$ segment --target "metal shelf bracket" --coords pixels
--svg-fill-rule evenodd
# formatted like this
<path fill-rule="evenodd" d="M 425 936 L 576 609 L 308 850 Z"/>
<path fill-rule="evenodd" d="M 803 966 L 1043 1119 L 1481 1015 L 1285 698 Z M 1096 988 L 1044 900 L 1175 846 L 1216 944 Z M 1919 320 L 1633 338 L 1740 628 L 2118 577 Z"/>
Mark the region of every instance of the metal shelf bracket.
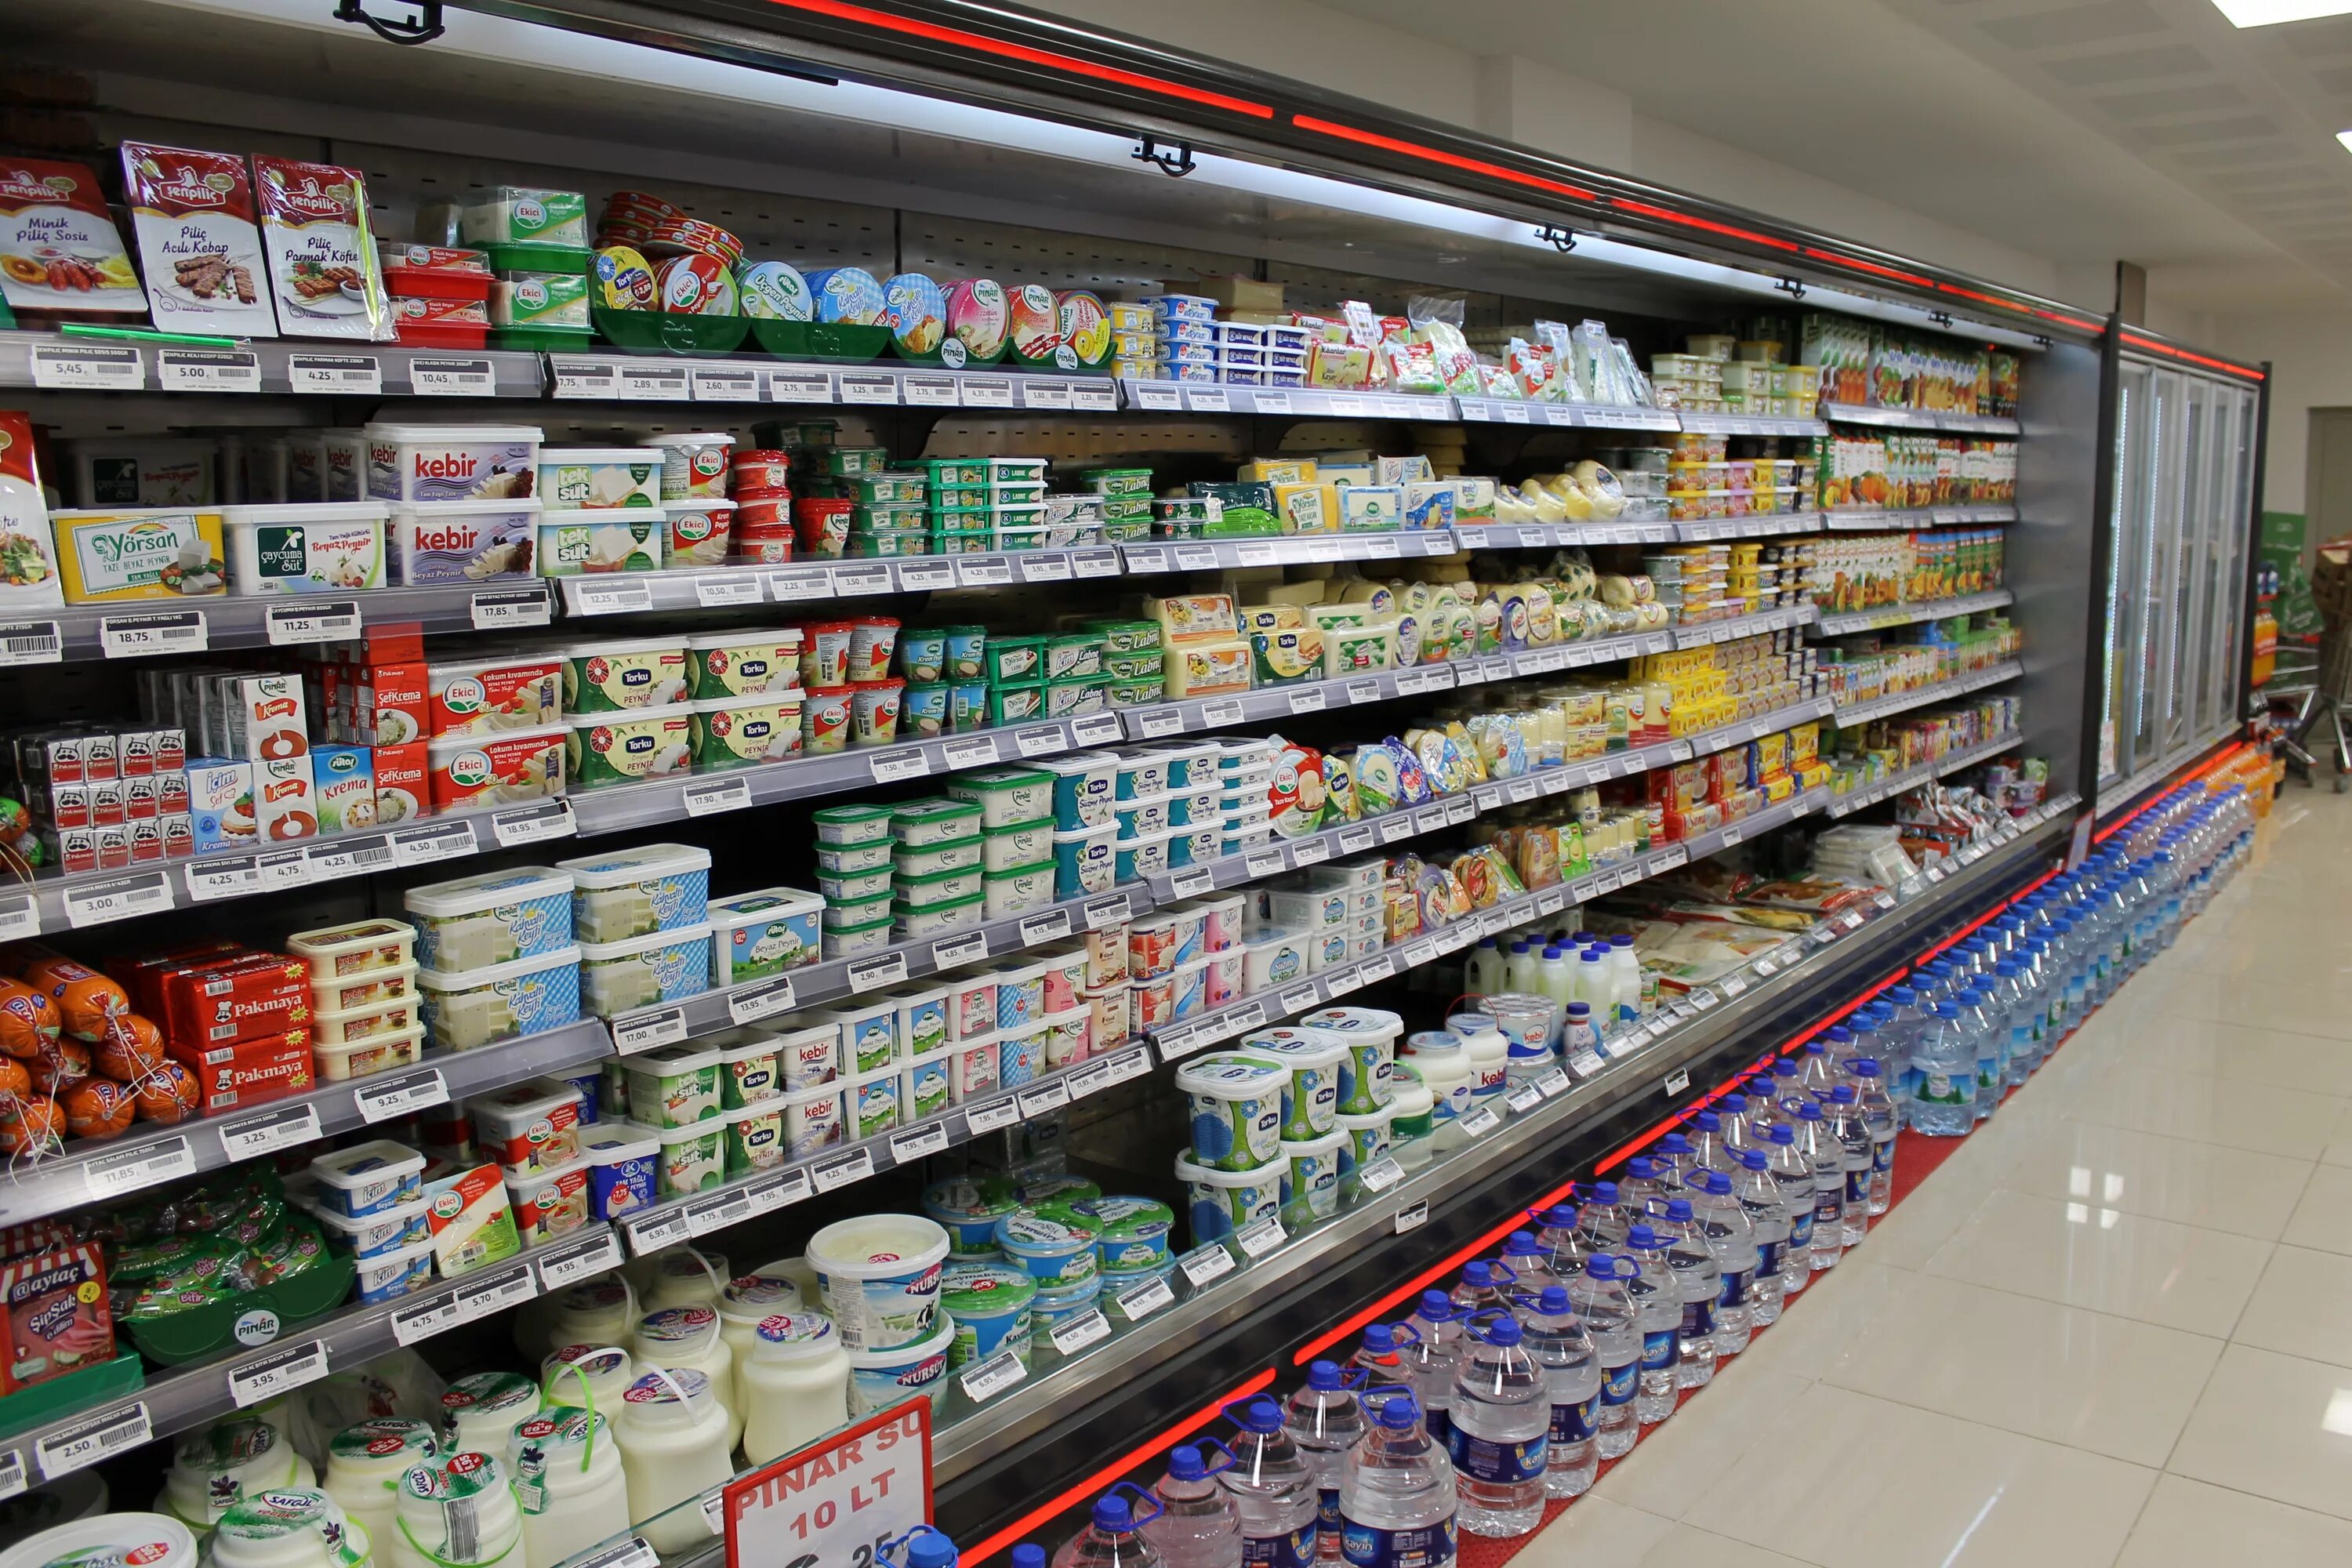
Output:
<path fill-rule="evenodd" d="M 1160 152 L 1154 138 L 1146 134 L 1140 138 L 1139 148 L 1130 155 L 1134 160 L 1153 164 L 1172 178 L 1181 178 L 1193 172 L 1196 167 L 1192 148 L 1188 142 L 1177 142 L 1171 152 Z M 355 0 L 345 0 L 349 4 Z"/>
<path fill-rule="evenodd" d="M 404 0 L 416 13 L 412 18 L 380 19 L 367 13 L 364 0 L 340 0 L 333 13 L 334 20 L 363 25 L 386 42 L 402 46 L 421 45 L 440 37 L 445 32 L 440 0 Z"/>

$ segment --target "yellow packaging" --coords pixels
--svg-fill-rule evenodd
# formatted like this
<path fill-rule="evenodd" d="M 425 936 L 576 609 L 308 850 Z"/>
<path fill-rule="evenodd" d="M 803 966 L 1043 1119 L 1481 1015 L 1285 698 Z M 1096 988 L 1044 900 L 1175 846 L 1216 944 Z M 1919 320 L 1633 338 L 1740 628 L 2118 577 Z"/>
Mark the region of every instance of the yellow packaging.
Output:
<path fill-rule="evenodd" d="M 1299 626 L 1288 628 L 1254 631 L 1250 634 L 1255 676 L 1258 685 L 1277 685 L 1301 680 L 1321 674 L 1325 658 L 1325 639 L 1320 632 L 1311 627 Z"/>
<path fill-rule="evenodd" d="M 225 595 L 226 577 L 221 514 L 216 509 L 58 510 L 52 513 L 63 596 L 68 605 L 152 600 L 172 601 Z"/>
<path fill-rule="evenodd" d="M 1274 483 L 1276 511 L 1285 533 L 1307 535 L 1322 534 L 1339 531 L 1339 508 L 1334 487 L 1310 480 Z M 1311 471 L 1313 464 L 1305 465 Z"/>
<path fill-rule="evenodd" d="M 1171 698 L 1219 695 L 1252 689 L 1253 648 L 1249 639 L 1237 637 L 1200 638 L 1167 647 L 1164 658 L 1166 695 Z"/>
<path fill-rule="evenodd" d="M 1235 637 L 1239 628 L 1232 596 L 1212 594 L 1146 599 L 1145 614 L 1160 623 L 1165 641 L 1198 638 L 1231 639 Z"/>
<path fill-rule="evenodd" d="M 1240 630 L 1249 635 L 1299 627 L 1306 625 L 1306 616 L 1301 607 L 1295 604 L 1278 603 L 1260 605 L 1244 605 L 1238 610 Z"/>
<path fill-rule="evenodd" d="M 1278 486 L 1317 482 L 1318 467 L 1312 458 L 1255 458 L 1241 466 L 1236 478 L 1242 481 L 1265 483 Z"/>

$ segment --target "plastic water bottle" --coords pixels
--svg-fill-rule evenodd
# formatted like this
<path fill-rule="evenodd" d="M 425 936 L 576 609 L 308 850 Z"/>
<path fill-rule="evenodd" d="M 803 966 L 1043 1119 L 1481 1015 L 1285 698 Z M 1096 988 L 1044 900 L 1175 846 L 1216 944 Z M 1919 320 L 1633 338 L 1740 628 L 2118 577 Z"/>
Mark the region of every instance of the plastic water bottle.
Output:
<path fill-rule="evenodd" d="M 1405 1389 L 1368 1390 L 1372 1410 L 1362 1441 L 1349 1453 L 1341 1473 L 1339 1505 L 1343 1559 L 1352 1568 L 1444 1568 L 1455 1556 L 1458 1541 L 1456 1477 L 1444 1447 L 1430 1438 L 1412 1393 Z"/>
<path fill-rule="evenodd" d="M 1619 1180 L 1620 1204 L 1630 1223 L 1652 1217 L 1662 1205 L 1662 1184 L 1664 1173 L 1655 1157 L 1644 1154 L 1633 1157 L 1627 1163 L 1624 1175 Z"/>
<path fill-rule="evenodd" d="M 1524 1296 L 1539 1295 L 1543 1289 L 1562 1282 L 1550 1266 L 1548 1249 L 1541 1247 L 1533 1232 L 1514 1230 L 1507 1237 L 1497 1266 L 1510 1276 L 1509 1296 L 1514 1301 Z"/>
<path fill-rule="evenodd" d="M 1590 1489 L 1595 1479 L 1598 1458 L 1596 1447 L 1602 1384 L 1601 1370 L 1595 1345 L 1573 1307 L 1567 1289 L 1556 1284 L 1518 1303 L 1523 1346 L 1544 1373 L 1550 1405 L 1544 1492 L 1547 1498 L 1573 1497 Z"/>
<path fill-rule="evenodd" d="M 1841 1220 L 1843 1246 L 1850 1248 L 1861 1242 L 1868 1224 L 1873 1152 L 1870 1134 L 1854 1086 L 1851 1082 L 1839 1084 L 1822 1108 L 1824 1124 L 1843 1148 L 1844 1184 Z"/>
<path fill-rule="evenodd" d="M 1732 1184 L 1732 1192 L 1748 1220 L 1757 1253 L 1751 1292 L 1751 1314 L 1755 1327 L 1766 1327 L 1777 1321 L 1786 1295 L 1782 1272 L 1786 1269 L 1790 1231 L 1789 1202 L 1770 1171 L 1767 1147 L 1754 1145 L 1739 1152 L 1741 1167 Z"/>
<path fill-rule="evenodd" d="M 1797 1109 L 1796 1146 L 1813 1175 L 1813 1221 L 1809 1264 L 1814 1273 L 1835 1267 L 1845 1247 L 1843 1219 L 1845 1186 L 1843 1146 L 1828 1125 L 1821 1104 L 1811 1102 Z"/>
<path fill-rule="evenodd" d="M 1715 1310 L 1715 1348 L 1718 1358 L 1738 1354 L 1747 1347 L 1754 1322 L 1760 1258 L 1755 1233 L 1742 1202 L 1735 1195 L 1733 1179 L 1722 1171 L 1710 1171 L 1703 1174 L 1698 1191 L 1690 1199 L 1696 1234 L 1715 1259 L 1721 1283 Z"/>
<path fill-rule="evenodd" d="M 1801 1062 L 1796 1058 L 1785 1056 L 1773 1060 L 1770 1069 L 1773 1086 L 1771 1099 L 1777 1112 L 1785 1117 L 1793 1117 L 1796 1107 L 1805 1097 L 1801 1086 Z"/>
<path fill-rule="evenodd" d="M 1455 1382 L 1447 1447 L 1455 1470 L 1461 1528 L 1482 1536 L 1514 1537 L 1528 1533 L 1540 1522 L 1548 1468 L 1551 1405 L 1548 1374 L 1524 1347 L 1521 1323 L 1510 1311 L 1479 1314 L 1469 1321 L 1465 1357 Z"/>
<path fill-rule="evenodd" d="M 1088 1522 L 1054 1554 L 1053 1568 L 1165 1568 L 1163 1560 L 1139 1527 L 1157 1518 L 1160 1505 L 1152 1496 L 1129 1482 L 1119 1482 L 1095 1501 Z"/>
<path fill-rule="evenodd" d="M 1850 1081 L 1872 1145 L 1866 1214 L 1873 1217 L 1885 1214 L 1891 1205 L 1892 1178 L 1900 1118 L 1885 1088 L 1880 1063 L 1873 1058 L 1859 1058 L 1850 1064 Z"/>
<path fill-rule="evenodd" d="M 1977 1121 L 1986 1121 L 1997 1108 L 2005 1076 L 2000 1056 L 2006 1038 L 2005 1026 L 1991 1005 L 1990 996 L 1979 987 L 1970 986 L 1960 990 L 1953 999 L 1959 1010 L 1964 1029 L 1975 1053 L 1976 1068 L 1973 1079 L 1972 1118 Z"/>
<path fill-rule="evenodd" d="M 1720 1140 L 1727 1162 L 1723 1168 L 1735 1172 L 1738 1169 L 1740 1152 L 1758 1145 L 1759 1141 L 1750 1126 L 1746 1094 L 1735 1092 L 1724 1095 L 1714 1109 L 1719 1119 Z"/>
<path fill-rule="evenodd" d="M 1803 1290 L 1812 1273 L 1814 1179 L 1812 1168 L 1797 1146 L 1798 1127 L 1794 1118 L 1767 1129 L 1768 1170 L 1779 1189 L 1787 1213 L 1788 1234 L 1781 1274 L 1781 1292 L 1783 1300 Z"/>
<path fill-rule="evenodd" d="M 1568 1283 L 1568 1298 L 1593 1346 L 1601 1373 L 1601 1394 L 1595 1444 L 1599 1458 L 1616 1458 L 1632 1450 L 1639 1432 L 1634 1407 L 1639 1390 L 1643 1342 L 1634 1307 L 1622 1281 L 1627 1268 L 1622 1259 L 1603 1254 L 1588 1258 L 1584 1273 Z"/>
<path fill-rule="evenodd" d="M 1453 1388 L 1464 1355 L 1463 1311 L 1444 1293 L 1428 1289 L 1408 1323 L 1416 1338 L 1404 1351 L 1403 1361 L 1426 1433 L 1443 1447 L 1447 1439 Z"/>
<path fill-rule="evenodd" d="M 1576 1210 L 1571 1205 L 1560 1204 L 1534 1215 L 1538 1226 L 1533 1237 L 1538 1247 L 1542 1249 L 1547 1273 L 1558 1283 L 1580 1273 L 1591 1250 L 1576 1231 Z"/>
<path fill-rule="evenodd" d="M 1363 1375 L 1358 1381 L 1364 1384 L 1399 1383 L 1404 1380 L 1403 1348 L 1399 1340 L 1397 1331 L 1404 1325 L 1376 1323 L 1366 1326 L 1359 1350 L 1349 1364 L 1350 1370 L 1360 1371 Z"/>
<path fill-rule="evenodd" d="M 2001 1055 L 2003 1090 L 2023 1085 L 2032 1068 L 2033 1046 L 2030 1017 L 2021 978 L 2022 967 L 2017 959 L 2005 957 L 1996 962 L 1989 980 L 1980 984 L 1990 986 L 1985 1013 L 2002 1035 Z"/>
<path fill-rule="evenodd" d="M 1697 1164 L 1696 1152 L 1687 1135 L 1680 1131 L 1667 1132 L 1657 1143 L 1655 1158 L 1662 1167 L 1658 1177 L 1661 1197 L 1670 1198 L 1680 1194 L 1688 1174 Z"/>
<path fill-rule="evenodd" d="M 1682 1319 L 1680 1284 L 1667 1258 L 1666 1238 L 1644 1222 L 1632 1226 L 1621 1267 L 1629 1263 L 1635 1272 L 1623 1277 L 1643 1346 L 1634 1410 L 1642 1426 L 1657 1424 L 1672 1414 L 1677 1399 Z"/>
<path fill-rule="evenodd" d="M 1318 1557 L 1326 1563 L 1338 1561 L 1341 1553 L 1340 1484 L 1343 1461 L 1366 1433 L 1366 1417 L 1355 1391 L 1348 1386 L 1337 1363 L 1320 1359 L 1310 1365 L 1307 1384 L 1289 1399 L 1285 1414 L 1285 1426 L 1304 1459 L 1318 1490 Z"/>
<path fill-rule="evenodd" d="M 1800 1055 L 1797 1087 L 1804 1100 L 1825 1100 L 1838 1080 L 1835 1065 L 1829 1058 L 1825 1040 L 1818 1037 L 1805 1043 Z"/>
<path fill-rule="evenodd" d="M 1230 1447 L 1234 1461 L 1217 1477 L 1236 1508 L 1244 1568 L 1307 1568 L 1317 1557 L 1318 1503 L 1317 1481 L 1297 1446 L 1286 1428 L 1283 1413 L 1274 1401 L 1262 1396 L 1226 1406 L 1225 1413 L 1240 1427 Z"/>
<path fill-rule="evenodd" d="M 1908 1126 L 1926 1136 L 1962 1137 L 1972 1128 L 1976 1047 L 1962 1021 L 1958 1005 L 1949 1002 L 1938 1005 L 1934 1021 L 1915 1052 L 1912 1069 L 1913 1095 L 1907 1112 Z"/>
<path fill-rule="evenodd" d="M 1638 1217 L 1624 1203 L 1618 1183 L 1598 1180 L 1583 1189 L 1575 1220 L 1580 1243 L 1587 1254 L 1620 1249 L 1632 1223 Z"/>
<path fill-rule="evenodd" d="M 1475 1260 L 1465 1266 L 1462 1278 L 1448 1297 L 1456 1309 L 1465 1315 L 1507 1304 L 1507 1293 L 1517 1283 L 1507 1268 L 1493 1261 Z"/>
<path fill-rule="evenodd" d="M 1675 1198 L 1668 1202 L 1665 1222 L 1668 1264 L 1675 1279 L 1681 1310 L 1676 1375 L 1678 1387 L 1697 1388 L 1711 1383 L 1717 1358 L 1716 1315 L 1722 1290 L 1721 1272 L 1698 1229 L 1688 1198 Z"/>
<path fill-rule="evenodd" d="M 1907 1097 L 1909 1085 L 1905 1065 L 1910 1062 L 1929 1016 L 1909 986 L 1892 987 L 1885 998 L 1890 1011 L 1878 1032 L 1877 1055 L 1882 1063 L 1891 1064 L 1889 1089 L 1899 1104 Z"/>
<path fill-rule="evenodd" d="M 1144 1537 L 1160 1554 L 1166 1568 L 1240 1568 L 1244 1557 L 1240 1516 L 1234 1501 L 1217 1478 L 1235 1462 L 1231 1450 L 1213 1437 L 1205 1440 L 1216 1454 L 1205 1457 L 1201 1447 L 1186 1443 L 1171 1450 L 1169 1470 L 1152 1489 L 1160 1506 L 1157 1516 L 1140 1525 Z"/>

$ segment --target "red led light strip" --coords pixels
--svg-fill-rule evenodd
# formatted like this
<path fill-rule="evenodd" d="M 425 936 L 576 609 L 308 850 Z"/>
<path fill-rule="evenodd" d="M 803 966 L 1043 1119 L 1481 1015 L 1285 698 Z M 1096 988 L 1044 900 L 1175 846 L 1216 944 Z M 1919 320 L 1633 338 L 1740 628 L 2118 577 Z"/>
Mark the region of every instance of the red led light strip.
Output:
<path fill-rule="evenodd" d="M 961 29 L 892 15 L 840 0 L 770 0 L 784 7 L 964 48 L 1033 66 L 1040 66 L 1116 85 L 1147 91 L 1253 118 L 1271 121 L 1276 113 L 1270 106 L 1174 81 Z"/>
<path fill-rule="evenodd" d="M 2200 764 L 2184 772 L 2162 787 L 2166 794 L 2182 784 L 2200 779 L 2223 765 L 2247 748 L 2244 742 L 2233 741 Z M 2152 799 L 2144 805 L 2093 835 L 2093 843 L 2101 845 L 2130 826 L 2156 807 L 2159 799 Z"/>
<path fill-rule="evenodd" d="M 1603 200 L 1598 194 L 1586 189 L 1470 157 L 1307 116 L 1294 115 L 1291 120 L 1298 128 L 1360 144 L 1441 163 L 1451 167 L 1588 202 Z"/>
<path fill-rule="evenodd" d="M 2197 353 L 2126 331 L 2121 334 L 2123 342 L 2127 345 L 2221 371 L 2257 382 L 2264 380 L 2264 374 L 2259 370 Z"/>

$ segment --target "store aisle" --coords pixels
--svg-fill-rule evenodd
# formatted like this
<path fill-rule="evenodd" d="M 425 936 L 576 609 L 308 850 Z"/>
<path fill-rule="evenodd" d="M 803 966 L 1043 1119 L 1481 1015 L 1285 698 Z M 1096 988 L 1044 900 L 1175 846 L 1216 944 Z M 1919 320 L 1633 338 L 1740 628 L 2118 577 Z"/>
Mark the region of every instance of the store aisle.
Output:
<path fill-rule="evenodd" d="M 2265 827 L 2253 863 L 2163 958 L 2141 974 L 1786 1316 L 1528 1548 L 1519 1563 L 1736 1568 L 1794 1562 L 1827 1568 L 1937 1568 L 1969 1564 L 2210 1568 L 2218 1561 L 2280 1567 L 2352 1563 L 2352 799 L 2291 787 Z"/>

